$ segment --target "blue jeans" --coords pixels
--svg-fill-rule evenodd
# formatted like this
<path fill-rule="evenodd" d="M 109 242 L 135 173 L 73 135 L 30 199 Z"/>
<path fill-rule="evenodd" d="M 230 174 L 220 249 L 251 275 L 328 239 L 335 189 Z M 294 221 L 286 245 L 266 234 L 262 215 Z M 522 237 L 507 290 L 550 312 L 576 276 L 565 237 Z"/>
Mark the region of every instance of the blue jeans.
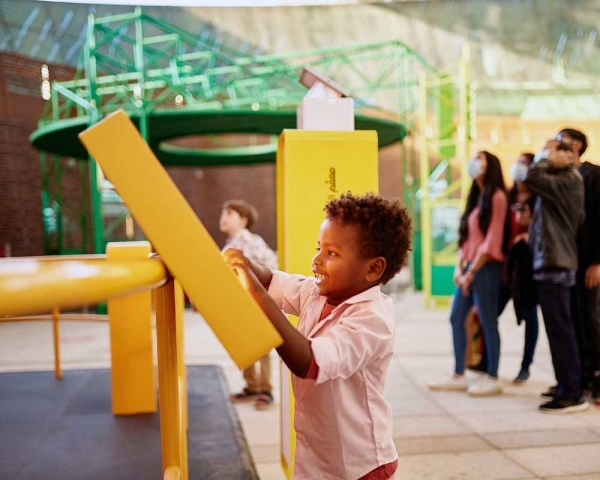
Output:
<path fill-rule="evenodd" d="M 487 369 L 488 376 L 498 377 L 500 346 L 500 339 L 498 329 L 499 288 L 503 269 L 503 263 L 488 261 L 476 274 L 472 283 L 470 292 L 468 296 L 463 295 L 462 290 L 458 287 L 455 293 L 451 310 L 450 319 L 452 329 L 455 359 L 455 373 L 463 375 L 465 368 L 465 359 L 467 339 L 465 325 L 467 316 L 473 305 L 477 306 L 483 330 L 486 349 Z"/>

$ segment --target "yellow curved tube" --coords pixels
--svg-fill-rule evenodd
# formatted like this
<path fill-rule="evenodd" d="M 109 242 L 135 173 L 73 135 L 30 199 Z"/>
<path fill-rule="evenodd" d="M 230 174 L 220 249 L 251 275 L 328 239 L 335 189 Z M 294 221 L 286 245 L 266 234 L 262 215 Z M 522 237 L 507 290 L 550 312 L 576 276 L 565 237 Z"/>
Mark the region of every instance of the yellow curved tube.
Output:
<path fill-rule="evenodd" d="M 110 298 L 156 288 L 164 283 L 167 277 L 166 268 L 160 260 L 156 259 L 121 261 L 89 260 L 60 260 L 46 261 L 27 259 L 19 260 L 0 260 L 0 316 L 29 315 L 47 313 L 57 306 L 62 310 L 84 305 L 96 304 Z"/>

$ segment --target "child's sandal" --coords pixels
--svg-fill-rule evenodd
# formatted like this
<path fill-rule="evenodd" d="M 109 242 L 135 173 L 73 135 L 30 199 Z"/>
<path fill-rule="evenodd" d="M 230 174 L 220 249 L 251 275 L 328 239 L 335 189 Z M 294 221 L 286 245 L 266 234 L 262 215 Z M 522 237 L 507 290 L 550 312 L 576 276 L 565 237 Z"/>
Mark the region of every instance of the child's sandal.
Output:
<path fill-rule="evenodd" d="M 249 388 L 244 388 L 241 392 L 229 395 L 229 398 L 232 403 L 248 403 L 257 400 L 260 394 L 257 392 L 247 389 Z"/>
<path fill-rule="evenodd" d="M 274 402 L 273 396 L 272 396 L 271 392 L 265 391 L 260 393 L 255 403 L 255 408 L 258 410 L 265 410 L 269 409 L 273 406 Z"/>

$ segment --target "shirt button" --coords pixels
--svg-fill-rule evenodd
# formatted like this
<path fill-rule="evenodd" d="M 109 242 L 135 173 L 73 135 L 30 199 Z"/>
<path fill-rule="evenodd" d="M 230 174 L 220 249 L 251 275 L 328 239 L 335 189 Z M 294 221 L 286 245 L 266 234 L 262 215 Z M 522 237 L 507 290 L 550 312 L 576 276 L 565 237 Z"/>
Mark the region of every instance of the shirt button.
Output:
<path fill-rule="evenodd" d="M 303 410 L 303 405 L 300 403 L 296 403 L 296 410 L 302 412 Z"/>

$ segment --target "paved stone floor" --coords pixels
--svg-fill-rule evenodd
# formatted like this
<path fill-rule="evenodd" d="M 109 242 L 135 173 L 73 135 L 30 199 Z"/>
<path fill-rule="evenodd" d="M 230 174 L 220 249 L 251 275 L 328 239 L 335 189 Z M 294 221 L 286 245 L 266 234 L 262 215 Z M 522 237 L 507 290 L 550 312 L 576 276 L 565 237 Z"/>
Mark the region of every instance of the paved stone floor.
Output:
<path fill-rule="evenodd" d="M 401 458 L 397 478 L 404 480 L 459 480 L 542 479 L 585 480 L 600 479 L 600 408 L 594 406 L 584 413 L 565 415 L 551 415 L 538 413 L 539 393 L 554 382 L 546 335 L 542 327 L 530 381 L 521 387 L 510 383 L 518 371 L 523 343 L 524 329 L 517 326 L 510 305 L 500 320 L 502 347 L 500 374 L 505 386 L 504 395 L 487 398 L 470 398 L 465 393 L 433 392 L 426 389 L 429 381 L 452 370 L 452 355 L 450 330 L 447 310 L 425 309 L 421 294 L 401 293 L 396 299 L 397 333 L 395 355 L 388 377 L 386 393 L 394 412 L 394 437 Z M 52 370 L 53 366 L 51 327 L 50 323 L 0 323 L 0 371 Z M 279 460 L 279 408 L 260 413 L 250 405 L 241 405 L 237 409 L 261 479 L 266 480 L 283 480 Z M 106 368 L 109 364 L 108 325 L 64 322 L 61 326 L 62 368 Z M 200 316 L 189 311 L 186 316 L 186 360 L 188 364 L 217 364 L 222 366 L 231 391 L 242 387 L 242 376 Z M 277 355 L 273 353 L 273 366 L 277 365 Z M 273 368 L 278 386 L 277 368 Z"/>

